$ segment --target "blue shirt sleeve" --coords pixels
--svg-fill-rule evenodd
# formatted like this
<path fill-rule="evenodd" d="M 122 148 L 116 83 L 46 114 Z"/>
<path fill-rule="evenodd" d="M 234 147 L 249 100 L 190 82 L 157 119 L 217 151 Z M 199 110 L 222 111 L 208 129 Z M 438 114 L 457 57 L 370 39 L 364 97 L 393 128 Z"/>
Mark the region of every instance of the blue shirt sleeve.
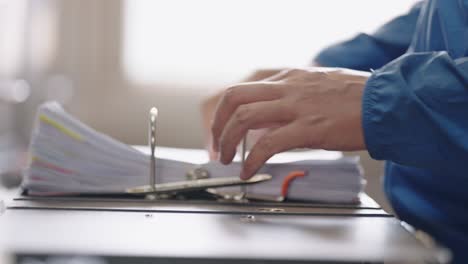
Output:
<path fill-rule="evenodd" d="M 438 169 L 449 171 L 458 171 L 466 169 L 468 148 L 468 56 L 453 60 L 446 51 L 441 52 L 429 52 L 413 53 L 402 56 L 373 73 L 366 85 L 363 96 L 363 125 L 366 145 L 371 156 L 376 159 L 392 161 L 399 164 L 421 168 Z"/>
<path fill-rule="evenodd" d="M 381 27 L 373 34 L 369 35 L 363 33 L 349 40 L 330 46 L 319 53 L 314 60 L 319 65 L 327 67 L 339 67 L 367 71 L 371 69 L 377 69 L 396 58 L 404 54 L 407 50 L 412 40 L 421 8 L 423 2 L 419 2 L 407 14 L 398 17 L 392 20 Z"/>

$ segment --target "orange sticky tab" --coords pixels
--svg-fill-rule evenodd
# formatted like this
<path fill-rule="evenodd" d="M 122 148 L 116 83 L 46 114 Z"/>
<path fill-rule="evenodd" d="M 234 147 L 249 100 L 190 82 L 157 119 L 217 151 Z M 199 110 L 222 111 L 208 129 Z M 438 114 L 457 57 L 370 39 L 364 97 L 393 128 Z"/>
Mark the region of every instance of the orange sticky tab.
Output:
<path fill-rule="evenodd" d="M 283 197 L 286 198 L 287 196 L 288 191 L 290 183 L 295 179 L 300 177 L 304 177 L 306 174 L 306 172 L 304 171 L 292 171 L 285 177 L 283 181 L 282 186 L 281 192 Z"/>

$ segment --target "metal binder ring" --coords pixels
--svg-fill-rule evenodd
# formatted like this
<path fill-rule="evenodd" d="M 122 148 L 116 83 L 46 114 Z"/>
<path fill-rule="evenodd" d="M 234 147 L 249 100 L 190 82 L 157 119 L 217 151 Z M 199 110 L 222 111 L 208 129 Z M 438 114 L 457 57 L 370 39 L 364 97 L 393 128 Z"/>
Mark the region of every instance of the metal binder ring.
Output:
<path fill-rule="evenodd" d="M 156 137 L 156 121 L 158 113 L 158 112 L 157 108 L 153 107 L 150 111 L 150 115 L 149 136 L 149 140 L 151 153 L 150 158 L 150 175 L 149 184 L 151 188 L 155 189 L 156 179 L 155 163 L 156 159 L 155 157 Z"/>

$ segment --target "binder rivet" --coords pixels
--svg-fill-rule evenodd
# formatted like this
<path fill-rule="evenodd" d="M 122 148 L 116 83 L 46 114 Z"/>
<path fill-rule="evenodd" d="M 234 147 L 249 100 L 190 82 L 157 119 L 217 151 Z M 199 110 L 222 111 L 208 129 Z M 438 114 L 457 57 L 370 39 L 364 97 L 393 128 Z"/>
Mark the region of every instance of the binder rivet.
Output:
<path fill-rule="evenodd" d="M 244 215 L 240 218 L 241 222 L 255 222 L 255 220 L 256 220 L 254 215 Z"/>
<path fill-rule="evenodd" d="M 148 200 L 156 200 L 157 198 L 157 196 L 153 194 L 149 194 L 144 197 Z"/>
<path fill-rule="evenodd" d="M 208 179 L 210 177 L 209 173 L 205 168 L 201 167 L 197 167 L 193 169 L 188 171 L 186 175 L 186 178 L 189 180 Z"/>

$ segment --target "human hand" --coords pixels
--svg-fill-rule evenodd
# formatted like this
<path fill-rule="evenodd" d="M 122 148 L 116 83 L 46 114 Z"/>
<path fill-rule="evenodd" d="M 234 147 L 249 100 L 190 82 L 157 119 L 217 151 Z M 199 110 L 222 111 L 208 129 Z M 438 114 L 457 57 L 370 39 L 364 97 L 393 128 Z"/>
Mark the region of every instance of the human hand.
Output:
<path fill-rule="evenodd" d="M 235 155 L 236 147 L 249 129 L 271 128 L 275 127 L 259 139 L 251 150 L 245 162 L 241 175 L 241 179 L 248 179 L 272 156 L 277 153 L 296 148 L 316 148 L 332 150 L 358 150 L 365 149 L 361 117 L 361 103 L 364 86 L 370 74 L 365 72 L 333 68 L 307 68 L 286 70 L 264 81 L 243 83 L 228 88 L 224 94 L 217 108 L 212 126 L 213 144 L 213 149 L 220 154 L 219 159 L 224 164 L 229 164 Z"/>
<path fill-rule="evenodd" d="M 221 91 L 209 97 L 202 101 L 200 109 L 201 112 L 204 131 L 206 146 L 209 153 L 210 159 L 212 160 L 217 158 L 217 153 L 213 151 L 211 143 L 212 141 L 211 126 L 215 110 L 217 105 L 223 96 L 226 90 Z M 281 69 L 261 69 L 263 70 L 258 70 L 253 73 L 244 80 L 244 82 L 251 82 L 256 81 L 263 80 L 277 74 L 283 70 Z M 255 133 L 254 138 L 256 138 L 263 133 L 264 131 Z"/>

